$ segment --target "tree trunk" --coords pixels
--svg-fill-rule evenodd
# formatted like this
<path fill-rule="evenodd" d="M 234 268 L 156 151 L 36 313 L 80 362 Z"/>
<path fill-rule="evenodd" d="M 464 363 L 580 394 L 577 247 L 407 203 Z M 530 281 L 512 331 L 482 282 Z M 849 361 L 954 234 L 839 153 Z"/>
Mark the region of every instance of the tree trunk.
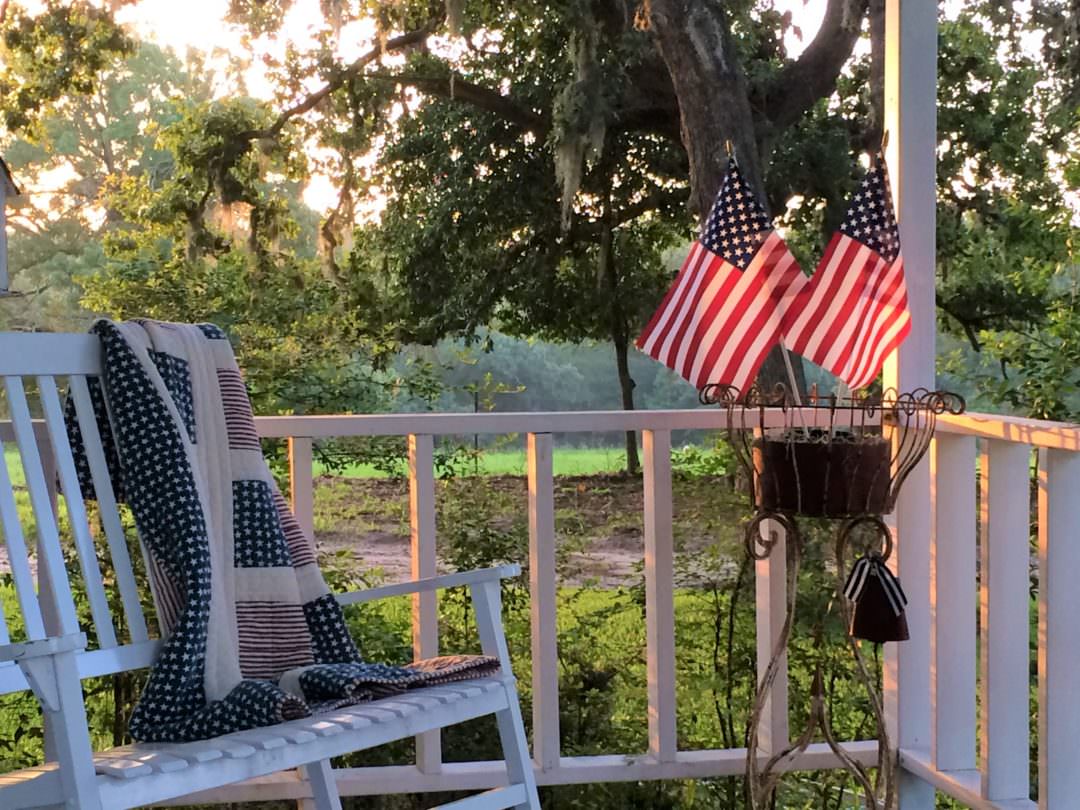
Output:
<path fill-rule="evenodd" d="M 758 373 L 757 382 L 760 388 L 766 392 L 774 389 L 777 383 L 782 383 L 787 391 L 791 392 L 793 383 L 801 399 L 805 400 L 806 388 L 807 390 L 803 358 L 799 355 L 791 352 L 790 359 L 795 381 L 791 381 L 783 355 L 782 347 L 777 343 L 767 356 Z"/>
<path fill-rule="evenodd" d="M 610 296 L 610 333 L 615 350 L 622 405 L 624 410 L 635 410 L 633 391 L 636 384 L 630 375 L 629 362 L 629 327 L 618 296 L 618 276 L 614 256 L 612 227 L 606 216 L 601 232 L 598 261 L 598 276 Z M 635 431 L 627 431 L 625 435 L 626 459 L 626 472 L 631 475 L 637 475 L 640 471 L 640 462 Z"/>
<path fill-rule="evenodd" d="M 636 384 L 630 375 L 628 360 L 629 351 L 628 340 L 614 340 L 623 408 L 627 410 L 634 410 L 634 404 L 633 391 Z M 625 442 L 627 458 L 627 471 L 631 476 L 640 473 L 640 461 L 638 453 L 637 438 L 636 431 L 626 431 Z"/>
<path fill-rule="evenodd" d="M 679 101 L 682 139 L 689 158 L 692 208 L 701 220 L 706 216 L 721 185 L 727 165 L 726 141 L 733 146 L 742 172 L 766 209 L 760 143 L 749 99 L 747 82 L 733 40 L 722 3 L 700 3 L 696 0 L 650 0 L 650 22 L 669 72 Z M 757 384 L 767 391 L 782 382 L 789 390 L 791 385 L 781 348 L 777 346 L 771 351 L 758 374 Z M 806 388 L 802 357 L 792 354 L 791 359 L 797 387 L 801 394 Z"/>
<path fill-rule="evenodd" d="M 759 196 L 763 195 L 761 163 L 745 75 L 729 28 L 723 3 L 703 3 L 698 0 L 650 0 L 650 22 L 673 83 L 679 103 L 682 140 L 689 159 L 692 209 L 701 219 L 706 216 L 720 187 L 727 164 L 726 141 L 731 142 L 744 175 Z"/>

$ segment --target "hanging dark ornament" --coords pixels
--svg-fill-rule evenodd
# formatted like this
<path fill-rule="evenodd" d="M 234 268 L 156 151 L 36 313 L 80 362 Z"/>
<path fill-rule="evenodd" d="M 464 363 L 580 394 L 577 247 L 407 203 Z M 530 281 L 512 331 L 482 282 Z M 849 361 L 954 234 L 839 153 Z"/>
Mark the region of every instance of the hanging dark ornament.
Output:
<path fill-rule="evenodd" d="M 908 601 L 899 581 L 885 564 L 885 559 L 880 553 L 872 552 L 858 559 L 855 563 L 844 587 L 844 596 L 855 604 L 849 631 L 853 637 L 876 643 L 909 640 L 909 632 L 904 610 Z"/>

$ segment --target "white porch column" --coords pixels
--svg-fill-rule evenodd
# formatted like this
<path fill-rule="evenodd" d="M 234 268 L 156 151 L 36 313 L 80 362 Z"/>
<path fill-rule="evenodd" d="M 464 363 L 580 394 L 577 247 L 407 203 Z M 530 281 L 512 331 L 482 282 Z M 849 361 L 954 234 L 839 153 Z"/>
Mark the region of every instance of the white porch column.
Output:
<path fill-rule="evenodd" d="M 898 351 L 885 365 L 885 384 L 906 392 L 918 387 L 935 388 L 935 247 L 937 3 L 926 0 L 886 0 L 885 128 L 889 134 L 887 154 L 899 222 L 913 332 Z M 908 478 L 894 518 L 897 537 L 895 564 L 909 598 L 907 613 L 911 640 L 886 646 L 885 702 L 892 740 L 902 748 L 929 751 L 931 745 L 930 680 L 931 649 L 930 604 L 930 558 L 931 512 L 929 464 L 926 458 Z M 935 793 L 928 784 L 907 773 L 900 774 L 900 810 L 933 810 Z"/>

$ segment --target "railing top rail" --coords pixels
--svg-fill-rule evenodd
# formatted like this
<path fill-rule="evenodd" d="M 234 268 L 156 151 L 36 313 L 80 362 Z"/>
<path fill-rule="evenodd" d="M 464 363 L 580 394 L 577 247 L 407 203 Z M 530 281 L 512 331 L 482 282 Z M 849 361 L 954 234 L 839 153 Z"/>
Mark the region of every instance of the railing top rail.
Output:
<path fill-rule="evenodd" d="M 1031 419 L 1004 415 L 971 412 L 958 415 L 945 414 L 938 417 L 937 432 L 966 435 L 1030 445 L 1039 448 L 1073 451 L 1080 451 L 1080 425 L 1074 424 Z"/>
<path fill-rule="evenodd" d="M 410 434 L 441 435 L 532 433 L 579 433 L 620 432 L 630 430 L 716 430 L 728 427 L 728 415 L 724 409 L 703 407 L 695 409 L 673 410 L 531 412 L 493 413 L 439 413 L 339 415 L 269 416 L 255 417 L 259 435 L 269 438 L 297 436 L 320 438 L 363 435 L 370 436 L 397 436 Z M 783 427 L 792 421 L 781 409 L 766 409 L 766 427 Z M 827 414 L 807 416 L 809 426 L 828 426 Z M 753 424 L 746 427 L 757 427 L 756 415 Z"/>
<path fill-rule="evenodd" d="M 352 436 L 399 436 L 411 434 L 447 435 L 531 433 L 594 433 L 633 430 L 718 430 L 728 428 L 728 414 L 720 407 L 677 410 L 530 412 L 498 413 L 438 413 L 260 416 L 255 419 L 259 434 L 266 438 L 306 437 L 321 438 Z M 1031 445 L 1040 448 L 1080 451 L 1080 425 L 1001 415 L 970 412 L 959 415 L 944 414 L 937 417 L 937 431 L 954 435 L 966 435 Z M 778 409 L 768 409 L 766 413 L 766 426 L 782 427 L 792 421 Z M 11 428 L 7 420 L 0 420 L 0 439 L 11 439 Z M 808 419 L 821 418 L 820 410 Z M 43 424 L 34 427 L 44 430 Z"/>

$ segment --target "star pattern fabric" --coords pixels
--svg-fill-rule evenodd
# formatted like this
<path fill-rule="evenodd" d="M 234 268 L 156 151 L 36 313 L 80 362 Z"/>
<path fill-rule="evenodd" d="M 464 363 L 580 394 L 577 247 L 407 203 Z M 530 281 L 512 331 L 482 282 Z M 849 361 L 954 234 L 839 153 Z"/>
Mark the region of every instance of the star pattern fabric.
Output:
<path fill-rule="evenodd" d="M 208 702 L 202 685 L 210 604 L 210 552 L 202 508 L 179 429 L 161 398 L 144 396 L 153 386 L 147 371 L 119 331 L 109 322 L 99 322 L 93 329 L 101 340 L 106 364 L 105 391 L 109 401 L 117 445 L 123 452 L 123 477 L 129 502 L 143 541 L 163 569 L 180 582 L 186 601 L 171 635 L 165 640 L 130 722 L 131 735 L 137 740 L 160 741 L 200 739 L 307 714 L 302 701 L 269 682 L 241 681 L 225 699 Z"/>
<path fill-rule="evenodd" d="M 723 187 L 716 200 L 702 231 L 700 241 L 710 250 L 743 271 L 748 267 L 756 252 L 772 230 L 772 224 L 750 187 L 743 177 L 736 163 L 732 161 Z"/>
<path fill-rule="evenodd" d="M 119 503 L 126 499 L 122 487 L 122 477 L 116 445 L 106 410 L 104 394 L 99 377 L 88 374 L 86 381 L 91 403 L 95 417 L 96 428 L 103 447 L 107 469 L 115 497 Z M 88 459 L 84 452 L 75 452 L 74 459 L 80 489 L 84 500 L 96 501 L 96 494 L 92 475 Z M 64 417 L 70 446 L 77 449 L 84 447 L 82 429 L 78 421 L 74 400 L 70 395 L 66 398 Z"/>
<path fill-rule="evenodd" d="M 149 350 L 149 356 L 157 368 L 187 431 L 190 441 L 196 442 L 194 406 L 190 374 L 187 362 L 168 353 Z"/>
<path fill-rule="evenodd" d="M 342 610 L 317 571 L 312 543 L 282 511 L 284 502 L 264 461 L 256 470 L 247 454 L 234 461 L 230 454 L 252 452 L 230 446 L 225 413 L 200 427 L 197 416 L 211 407 L 192 386 L 193 366 L 201 369 L 199 379 L 221 381 L 223 369 L 241 378 L 223 332 L 216 327 L 139 322 L 138 328 L 100 320 L 92 330 L 101 340 L 104 362 L 103 388 L 94 383 L 90 391 L 115 486 L 132 510 L 140 539 L 149 555 L 156 596 L 172 594 L 177 604 L 169 604 L 170 628 L 130 722 L 130 733 L 139 742 L 192 741 L 305 716 L 315 708 L 344 705 L 427 683 L 492 674 L 498 667 L 497 659 L 470 655 L 460 666 L 417 668 L 364 661 L 351 637 Z M 93 499 L 94 490 L 70 396 L 68 426 L 84 496 Z M 204 489 L 220 480 L 230 508 L 224 510 Z M 247 395 L 227 401 L 211 398 L 225 409 L 242 407 L 251 419 Z M 212 595 L 232 592 L 232 603 L 214 608 Z M 199 453 L 196 439 L 226 454 Z M 233 469 L 244 470 L 244 477 L 232 481 Z M 221 591 L 223 580 L 232 578 L 232 588 Z M 299 682 L 300 695 L 290 688 Z"/>
<path fill-rule="evenodd" d="M 292 562 L 270 488 L 266 482 L 255 480 L 239 480 L 232 483 L 233 498 L 234 560 L 237 568 L 292 567 Z"/>
<path fill-rule="evenodd" d="M 899 230 L 893 207 L 892 196 L 883 156 L 878 155 L 873 166 L 867 174 L 853 198 L 840 228 L 840 232 L 866 245 L 880 255 L 885 262 L 890 263 L 895 261 L 900 252 Z"/>

